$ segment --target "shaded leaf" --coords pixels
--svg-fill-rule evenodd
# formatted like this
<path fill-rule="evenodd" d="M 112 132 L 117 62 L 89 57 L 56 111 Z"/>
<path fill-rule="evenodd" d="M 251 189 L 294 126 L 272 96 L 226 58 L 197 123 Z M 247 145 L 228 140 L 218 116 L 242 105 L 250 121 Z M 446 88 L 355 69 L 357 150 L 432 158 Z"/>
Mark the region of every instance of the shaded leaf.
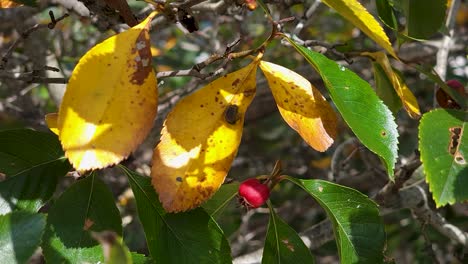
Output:
<path fill-rule="evenodd" d="M 382 67 L 378 63 L 374 62 L 373 63 L 374 78 L 376 87 L 376 93 L 383 101 L 389 108 L 395 116 L 402 107 L 402 103 L 395 90 L 392 83 L 391 83 Z"/>
<path fill-rule="evenodd" d="M 344 186 L 321 180 L 304 180 L 287 177 L 288 180 L 294 183 L 303 189 L 313 197 L 326 210 L 328 217 L 332 220 L 337 245 L 340 257 L 340 263 L 357 263 L 368 264 L 382 263 L 385 238 L 384 226 L 376 204 L 366 196 L 355 190 Z"/>
<path fill-rule="evenodd" d="M 401 2 L 401 5 L 405 14 L 406 22 L 406 27 L 403 34 L 416 39 L 427 39 L 439 31 L 440 27 L 444 26 L 447 0 L 433 0 L 429 1 L 425 0 L 417 0 L 405 1 L 399 0 L 396 2 Z"/>
<path fill-rule="evenodd" d="M 314 149 L 322 152 L 328 149 L 333 142 L 336 135 L 337 118 L 335 113 L 324 97 L 321 94 L 308 80 L 296 73 L 286 68 L 269 62 L 261 61 L 260 67 L 266 77 L 271 90 L 279 110 L 283 118 L 293 129 L 297 131 L 306 142 Z"/>
<path fill-rule="evenodd" d="M 417 118 L 421 115 L 417 101 L 415 97 L 411 91 L 407 86 L 403 80 L 402 77 L 397 70 L 393 69 L 388 58 L 386 54 L 382 52 L 363 52 L 362 55 L 368 56 L 372 58 L 381 66 L 388 78 L 391 82 L 397 94 L 401 100 L 406 111 L 411 118 Z"/>
<path fill-rule="evenodd" d="M 226 207 L 232 200 L 232 199 L 236 197 L 239 189 L 239 182 L 234 182 L 236 183 L 223 184 L 220 188 L 209 200 L 202 204 L 203 209 L 210 215 L 215 219 L 220 216 L 223 211 Z"/>
<path fill-rule="evenodd" d="M 274 211 L 274 210 L 269 203 L 270 215 L 262 259 L 262 263 L 270 264 L 277 263 L 290 263 L 294 264 L 301 263 L 315 263 L 314 258 L 309 250 L 295 230 L 282 220 Z"/>
<path fill-rule="evenodd" d="M 45 215 L 25 212 L 13 212 L 6 215 L 0 215 L 0 258 L 2 263 L 27 263 L 28 260 L 39 246 L 46 224 L 46 219 Z"/>
<path fill-rule="evenodd" d="M 437 109 L 423 115 L 419 128 L 419 148 L 421 155 L 421 160 L 424 165 L 425 175 L 437 207 L 445 205 L 468 200 L 468 191 L 465 186 L 468 186 L 468 133 L 467 129 L 468 117 L 468 113 L 463 111 L 443 109 Z"/>
<path fill-rule="evenodd" d="M 155 12 L 140 24 L 124 32 L 110 38 L 95 46 L 82 57 L 73 72 L 69 82 L 59 111 L 58 122 L 59 137 L 66 155 L 76 170 L 83 171 L 102 168 L 118 163 L 129 155 L 143 140 L 149 132 L 153 124 L 157 108 L 157 84 L 156 77 L 151 64 L 152 59 L 150 51 L 149 32 L 150 22 Z"/>
<path fill-rule="evenodd" d="M 322 0 L 322 2 L 334 9 L 341 15 L 352 23 L 378 44 L 382 47 L 391 55 L 396 58 L 398 58 L 394 51 L 388 38 L 383 29 L 380 25 L 370 13 L 356 0 Z"/>
<path fill-rule="evenodd" d="M 143 226 L 145 233 L 149 251 L 156 263 L 173 263 L 177 264 L 190 263 L 232 263 L 229 244 L 216 222 L 205 212 L 200 208 L 188 212 L 175 214 L 169 214 L 164 211 L 151 184 L 151 179 L 140 175 L 125 168 L 123 168 L 126 174 L 135 197 L 139 218 Z"/>
<path fill-rule="evenodd" d="M 120 236 L 122 235 L 122 226 L 120 214 L 115 204 L 112 194 L 105 184 L 93 174 L 77 182 L 70 187 L 58 198 L 50 209 L 47 221 L 47 227 L 42 246 L 45 259 L 47 263 L 82 263 L 86 262 L 91 263 L 103 262 L 104 258 L 101 246 L 96 240 L 92 238 L 91 232 L 113 231 Z"/>
<path fill-rule="evenodd" d="M 2 146 L 0 152 L 0 172 L 6 174 L 6 179 L 0 182 L 0 214 L 5 214 L 15 210 L 23 210 L 31 212 L 37 212 L 49 199 L 55 191 L 59 178 L 65 176 L 71 167 L 68 162 L 63 156 L 60 144 L 56 136 L 51 134 L 24 129 L 18 130 L 9 130 L 0 132 L 0 145 Z"/>
<path fill-rule="evenodd" d="M 255 94 L 256 88 L 255 78 L 258 61 L 254 61 L 242 69 L 219 78 L 180 101 L 168 115 L 161 133 L 161 140 L 153 152 L 152 182 L 166 211 L 173 212 L 184 211 L 198 206 L 212 196 L 219 188 L 223 182 L 234 158 L 241 140 L 245 112 Z"/>
<path fill-rule="evenodd" d="M 10 130 L 0 131 L 0 173 L 6 174 L 7 178 L 31 169 L 37 166 L 43 165 L 63 158 L 63 152 L 60 143 L 55 135 L 47 133 L 26 129 L 19 129 L 15 130 Z"/>
<path fill-rule="evenodd" d="M 121 237 L 117 236 L 117 234 L 113 232 L 109 231 L 104 231 L 99 233 L 92 233 L 93 237 L 101 243 L 103 250 L 104 258 L 106 264 L 132 264 L 133 262 L 132 256 L 126 245 L 123 242 Z"/>
<path fill-rule="evenodd" d="M 388 175 L 392 181 L 394 177 L 394 167 L 397 157 L 398 143 L 397 139 L 398 135 L 393 115 L 386 105 L 379 99 L 369 84 L 353 72 L 346 68 L 327 58 L 322 54 L 310 50 L 288 39 L 288 40 L 306 59 L 316 70 L 322 78 L 329 92 L 334 103 L 344 119 L 358 138 L 365 146 L 378 155 L 384 160 Z"/>

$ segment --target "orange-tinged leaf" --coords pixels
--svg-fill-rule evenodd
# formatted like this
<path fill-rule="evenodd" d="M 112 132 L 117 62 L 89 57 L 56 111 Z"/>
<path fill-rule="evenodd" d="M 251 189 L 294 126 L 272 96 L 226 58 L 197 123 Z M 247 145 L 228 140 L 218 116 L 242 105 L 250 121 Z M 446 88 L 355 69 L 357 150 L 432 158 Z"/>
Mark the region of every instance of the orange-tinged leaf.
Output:
<path fill-rule="evenodd" d="M 337 117 L 335 112 L 321 94 L 308 80 L 296 73 L 284 67 L 269 62 L 261 61 L 259 66 L 265 75 L 277 105 L 280 112 L 283 118 L 293 129 L 297 131 L 304 140 L 314 149 L 323 152 L 333 143 L 336 136 Z"/>
<path fill-rule="evenodd" d="M 242 69 L 219 78 L 192 94 L 181 100 L 169 114 L 165 122 L 160 142 L 154 150 L 153 159 L 153 164 L 151 172 L 153 185 L 158 193 L 161 202 L 166 211 L 172 212 L 185 211 L 196 207 L 211 197 L 219 188 L 223 182 L 234 158 L 241 140 L 244 119 L 244 115 L 256 92 L 255 78 L 258 61 L 255 61 Z"/>
<path fill-rule="evenodd" d="M 352 23 L 362 31 L 369 37 L 382 47 L 391 55 L 396 58 L 398 58 L 393 49 L 391 45 L 388 37 L 385 33 L 382 27 L 372 15 L 356 0 L 322 0 L 323 3 L 334 9 L 341 15 Z"/>
<path fill-rule="evenodd" d="M 48 127 L 54 134 L 59 135 L 59 131 L 57 126 L 58 120 L 58 113 L 50 113 L 45 115 L 45 120 Z"/>
<path fill-rule="evenodd" d="M 15 2 L 16 1 L 6 0 L 0 0 L 0 8 L 12 8 L 22 6 L 23 4 Z"/>
<path fill-rule="evenodd" d="M 411 118 L 417 118 L 421 115 L 420 112 L 419 106 L 415 97 L 411 91 L 398 73 L 394 71 L 386 54 L 382 52 L 363 52 L 362 55 L 368 56 L 372 58 L 381 66 L 388 78 L 391 82 L 405 109 Z"/>
<path fill-rule="evenodd" d="M 150 50 L 149 33 L 150 22 L 155 12 L 141 23 L 129 30 L 109 38 L 91 49 L 81 58 L 73 72 L 69 82 L 60 108 L 58 120 L 59 138 L 66 155 L 76 170 L 81 171 L 103 168 L 118 163 L 128 156 L 143 140 L 151 129 L 157 110 L 157 80 L 151 64 L 152 59 Z"/>

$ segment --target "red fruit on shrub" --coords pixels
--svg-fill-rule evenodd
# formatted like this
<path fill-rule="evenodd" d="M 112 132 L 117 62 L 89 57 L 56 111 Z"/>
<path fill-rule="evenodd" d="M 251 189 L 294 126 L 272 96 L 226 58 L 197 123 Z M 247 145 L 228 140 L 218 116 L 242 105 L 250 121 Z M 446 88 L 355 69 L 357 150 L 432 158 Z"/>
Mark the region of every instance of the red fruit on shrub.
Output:
<path fill-rule="evenodd" d="M 239 191 L 238 193 L 240 198 L 240 203 L 244 205 L 249 208 L 257 208 L 264 204 L 269 197 L 270 193 L 270 189 L 267 185 L 263 184 L 257 179 L 253 178 L 246 180 L 240 184 Z"/>

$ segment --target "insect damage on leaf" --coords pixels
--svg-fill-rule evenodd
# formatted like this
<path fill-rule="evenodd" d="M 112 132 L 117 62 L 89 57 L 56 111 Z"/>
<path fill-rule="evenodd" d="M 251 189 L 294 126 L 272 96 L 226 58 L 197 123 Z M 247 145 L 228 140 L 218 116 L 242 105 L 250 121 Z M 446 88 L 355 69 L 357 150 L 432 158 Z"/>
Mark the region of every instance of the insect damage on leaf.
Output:
<path fill-rule="evenodd" d="M 460 137 L 463 131 L 462 127 L 451 127 L 450 129 L 449 127 L 450 135 L 450 141 L 448 149 L 448 151 L 454 158 L 455 162 L 461 165 L 467 164 L 466 163 L 466 161 L 462 153 L 461 154 L 458 150 L 460 143 Z"/>
<path fill-rule="evenodd" d="M 152 73 L 152 66 L 151 61 L 152 59 L 151 48 L 148 42 L 149 36 L 147 30 L 143 30 L 138 37 L 136 43 L 135 47 L 132 49 L 132 53 L 138 53 L 133 59 L 133 61 L 130 61 L 128 66 L 131 68 L 134 68 L 134 72 L 130 75 L 130 82 L 134 84 L 141 85 L 145 80 L 150 73 Z M 149 22 L 147 26 L 150 26 Z"/>
<path fill-rule="evenodd" d="M 185 211 L 196 207 L 211 197 L 219 188 L 223 182 L 234 158 L 241 140 L 243 125 L 244 115 L 254 96 L 256 88 L 255 79 L 258 62 L 254 61 L 242 69 L 219 78 L 180 101 L 169 114 L 165 121 L 160 143 L 156 147 L 153 154 L 152 182 L 166 211 L 173 212 Z"/>

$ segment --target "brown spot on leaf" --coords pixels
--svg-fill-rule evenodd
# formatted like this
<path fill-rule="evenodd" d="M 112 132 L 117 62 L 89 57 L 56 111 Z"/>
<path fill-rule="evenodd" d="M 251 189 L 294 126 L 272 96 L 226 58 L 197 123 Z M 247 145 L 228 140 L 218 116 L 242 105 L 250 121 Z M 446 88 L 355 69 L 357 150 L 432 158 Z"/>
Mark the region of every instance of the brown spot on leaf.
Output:
<path fill-rule="evenodd" d="M 83 230 L 86 231 L 90 229 L 94 224 L 94 223 L 91 219 L 87 218 L 86 218 L 83 226 Z"/>
<path fill-rule="evenodd" d="M 241 79 L 236 79 L 232 84 L 232 86 L 235 86 L 239 84 L 240 80 Z"/>
<path fill-rule="evenodd" d="M 236 105 L 229 105 L 226 109 L 224 113 L 224 118 L 227 123 L 231 124 L 235 124 L 238 119 L 239 119 L 238 112 L 238 106 Z"/>
<path fill-rule="evenodd" d="M 387 136 L 387 132 L 384 130 L 383 129 L 380 133 L 382 137 L 383 137 Z"/>
<path fill-rule="evenodd" d="M 177 178 L 176 176 L 176 181 L 178 182 L 182 182 L 183 181 L 182 177 L 178 176 Z"/>
<path fill-rule="evenodd" d="M 132 51 L 132 55 L 136 53 L 136 58 L 140 58 L 135 60 L 135 68 L 133 72 L 130 77 L 130 83 L 140 85 L 144 83 L 144 81 L 152 71 L 152 67 L 151 62 L 152 57 L 149 43 L 148 29 L 143 29 L 137 39 L 135 46 Z"/>

